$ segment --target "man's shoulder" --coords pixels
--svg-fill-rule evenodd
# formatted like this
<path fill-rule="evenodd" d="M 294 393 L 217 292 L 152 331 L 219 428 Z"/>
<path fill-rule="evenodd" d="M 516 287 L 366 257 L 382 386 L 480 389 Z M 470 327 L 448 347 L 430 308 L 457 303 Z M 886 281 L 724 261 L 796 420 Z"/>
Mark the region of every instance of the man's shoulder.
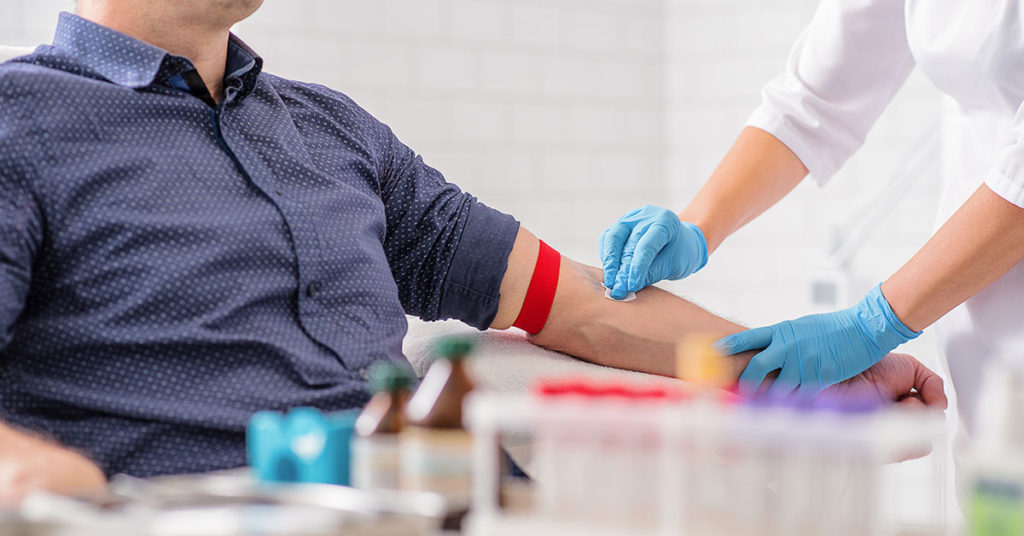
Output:
<path fill-rule="evenodd" d="M 39 95 L 45 93 L 46 83 L 49 74 L 46 68 L 32 62 L 30 57 L 21 57 L 0 64 L 0 121 L 6 122 L 25 117 L 36 108 Z"/>
<path fill-rule="evenodd" d="M 330 116 L 341 117 L 347 116 L 375 122 L 379 121 L 347 95 L 342 92 L 321 84 L 300 81 L 264 73 L 267 79 L 281 97 L 286 105 L 303 107 L 326 114 Z"/>
<path fill-rule="evenodd" d="M 70 57 L 59 53 L 51 47 L 43 46 L 29 54 L 11 59 L 0 64 L 0 104 L 9 104 L 11 100 L 35 99 L 48 93 L 58 97 L 62 95 L 61 82 L 69 80 L 89 74 L 85 68 Z"/>

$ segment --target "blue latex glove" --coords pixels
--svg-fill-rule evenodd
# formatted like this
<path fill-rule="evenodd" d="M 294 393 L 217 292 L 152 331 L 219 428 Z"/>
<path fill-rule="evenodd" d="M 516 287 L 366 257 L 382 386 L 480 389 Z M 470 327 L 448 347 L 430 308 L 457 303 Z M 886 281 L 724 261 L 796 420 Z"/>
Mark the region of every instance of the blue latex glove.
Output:
<path fill-rule="evenodd" d="M 812 397 L 828 387 L 857 375 L 871 367 L 897 346 L 921 335 L 906 327 L 894 313 L 877 285 L 854 307 L 830 313 L 811 315 L 769 326 L 745 331 L 720 339 L 714 343 L 715 349 L 726 355 L 761 349 L 752 359 L 740 377 L 741 390 L 749 395 L 755 392 L 770 371 L 781 370 L 770 391 L 770 396 L 788 396 L 796 387 L 798 397 Z"/>
<path fill-rule="evenodd" d="M 696 272 L 707 263 L 708 257 L 706 240 L 701 230 L 695 225 L 681 221 L 673 211 L 648 205 L 628 213 L 602 234 L 600 242 L 605 287 L 611 289 L 611 297 L 618 300 L 625 298 L 629 292 L 634 292 L 665 279 L 681 279 Z"/>

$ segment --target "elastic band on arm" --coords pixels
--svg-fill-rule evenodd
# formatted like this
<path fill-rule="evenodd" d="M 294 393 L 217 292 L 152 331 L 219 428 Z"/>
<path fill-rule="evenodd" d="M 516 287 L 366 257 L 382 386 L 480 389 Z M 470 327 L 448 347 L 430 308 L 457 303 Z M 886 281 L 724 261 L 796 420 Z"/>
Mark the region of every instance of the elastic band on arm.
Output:
<path fill-rule="evenodd" d="M 546 323 L 551 309 L 558 283 L 561 257 L 559 253 L 544 242 L 540 241 L 539 253 L 533 274 L 520 312 L 513 325 L 531 334 L 539 333 Z"/>

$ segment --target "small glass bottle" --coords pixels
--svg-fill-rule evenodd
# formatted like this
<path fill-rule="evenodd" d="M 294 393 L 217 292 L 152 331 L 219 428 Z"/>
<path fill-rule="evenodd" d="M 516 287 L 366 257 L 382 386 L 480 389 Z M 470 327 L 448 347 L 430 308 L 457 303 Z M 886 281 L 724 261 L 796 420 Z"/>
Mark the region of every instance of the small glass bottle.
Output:
<path fill-rule="evenodd" d="M 393 362 L 378 362 L 372 366 L 369 376 L 370 387 L 375 393 L 355 422 L 355 434 L 352 441 L 352 481 L 354 487 L 374 490 L 399 489 L 400 460 L 399 453 L 399 434 L 404 424 L 406 407 L 414 380 L 414 376 L 408 367 Z"/>
<path fill-rule="evenodd" d="M 439 493 L 455 503 L 468 500 L 471 487 L 471 437 L 463 426 L 462 411 L 464 398 L 474 387 L 465 367 L 465 358 L 473 351 L 474 341 L 468 338 L 448 338 L 440 341 L 435 350 L 439 357 L 431 366 L 408 404 L 406 427 L 402 430 L 400 442 L 402 474 L 401 478 L 402 488 Z"/>

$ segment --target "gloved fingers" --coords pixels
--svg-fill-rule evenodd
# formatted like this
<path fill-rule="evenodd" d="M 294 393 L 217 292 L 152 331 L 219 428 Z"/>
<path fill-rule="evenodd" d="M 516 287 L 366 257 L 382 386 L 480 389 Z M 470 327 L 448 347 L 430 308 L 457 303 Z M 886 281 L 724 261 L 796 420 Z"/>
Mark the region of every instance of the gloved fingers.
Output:
<path fill-rule="evenodd" d="M 599 241 L 599 255 L 602 261 L 603 283 L 606 288 L 610 288 L 609 284 L 613 285 L 619 262 L 615 255 L 605 255 L 605 244 L 611 229 L 606 229 L 601 235 Z"/>
<path fill-rule="evenodd" d="M 648 277 L 651 266 L 655 259 L 670 241 L 671 237 L 668 228 L 659 223 L 649 227 L 640 237 L 637 243 L 627 279 L 627 291 L 635 292 L 641 289 L 649 283 L 655 282 L 661 276 Z"/>
<path fill-rule="evenodd" d="M 634 254 L 641 235 L 641 233 L 633 229 L 622 249 L 622 255 L 621 260 L 610 295 L 613 299 L 620 300 L 625 298 L 629 292 L 628 287 L 628 276 L 630 268 L 633 262 Z"/>
<path fill-rule="evenodd" d="M 616 277 L 622 260 L 623 250 L 624 246 L 631 234 L 632 228 L 620 221 L 615 224 L 604 232 L 601 237 L 601 250 L 602 264 L 604 275 L 604 284 L 606 288 L 611 288 L 614 286 Z"/>
<path fill-rule="evenodd" d="M 769 346 L 767 349 L 753 356 L 739 378 L 739 383 L 741 394 L 748 397 L 754 395 L 769 373 L 783 366 L 785 354 L 783 348 Z"/>
<path fill-rule="evenodd" d="M 771 326 L 767 326 L 748 330 L 724 337 L 714 342 L 712 346 L 714 350 L 724 355 L 732 355 L 746 351 L 762 349 L 767 348 L 772 342 L 774 330 Z"/>
<path fill-rule="evenodd" d="M 630 211 L 625 214 L 620 220 L 621 221 L 630 218 L 653 208 L 657 208 L 650 205 L 646 205 L 643 207 L 638 208 Z"/>
<path fill-rule="evenodd" d="M 800 384 L 800 386 L 795 390 L 795 396 L 798 400 L 808 402 L 812 400 L 820 394 L 827 386 L 823 386 L 817 382 L 806 382 Z"/>
<path fill-rule="evenodd" d="M 799 360 L 795 359 L 788 359 L 783 365 L 779 374 L 773 382 L 768 395 L 773 399 L 783 399 L 788 397 L 794 390 L 798 388 L 801 382 L 801 373 Z"/>

